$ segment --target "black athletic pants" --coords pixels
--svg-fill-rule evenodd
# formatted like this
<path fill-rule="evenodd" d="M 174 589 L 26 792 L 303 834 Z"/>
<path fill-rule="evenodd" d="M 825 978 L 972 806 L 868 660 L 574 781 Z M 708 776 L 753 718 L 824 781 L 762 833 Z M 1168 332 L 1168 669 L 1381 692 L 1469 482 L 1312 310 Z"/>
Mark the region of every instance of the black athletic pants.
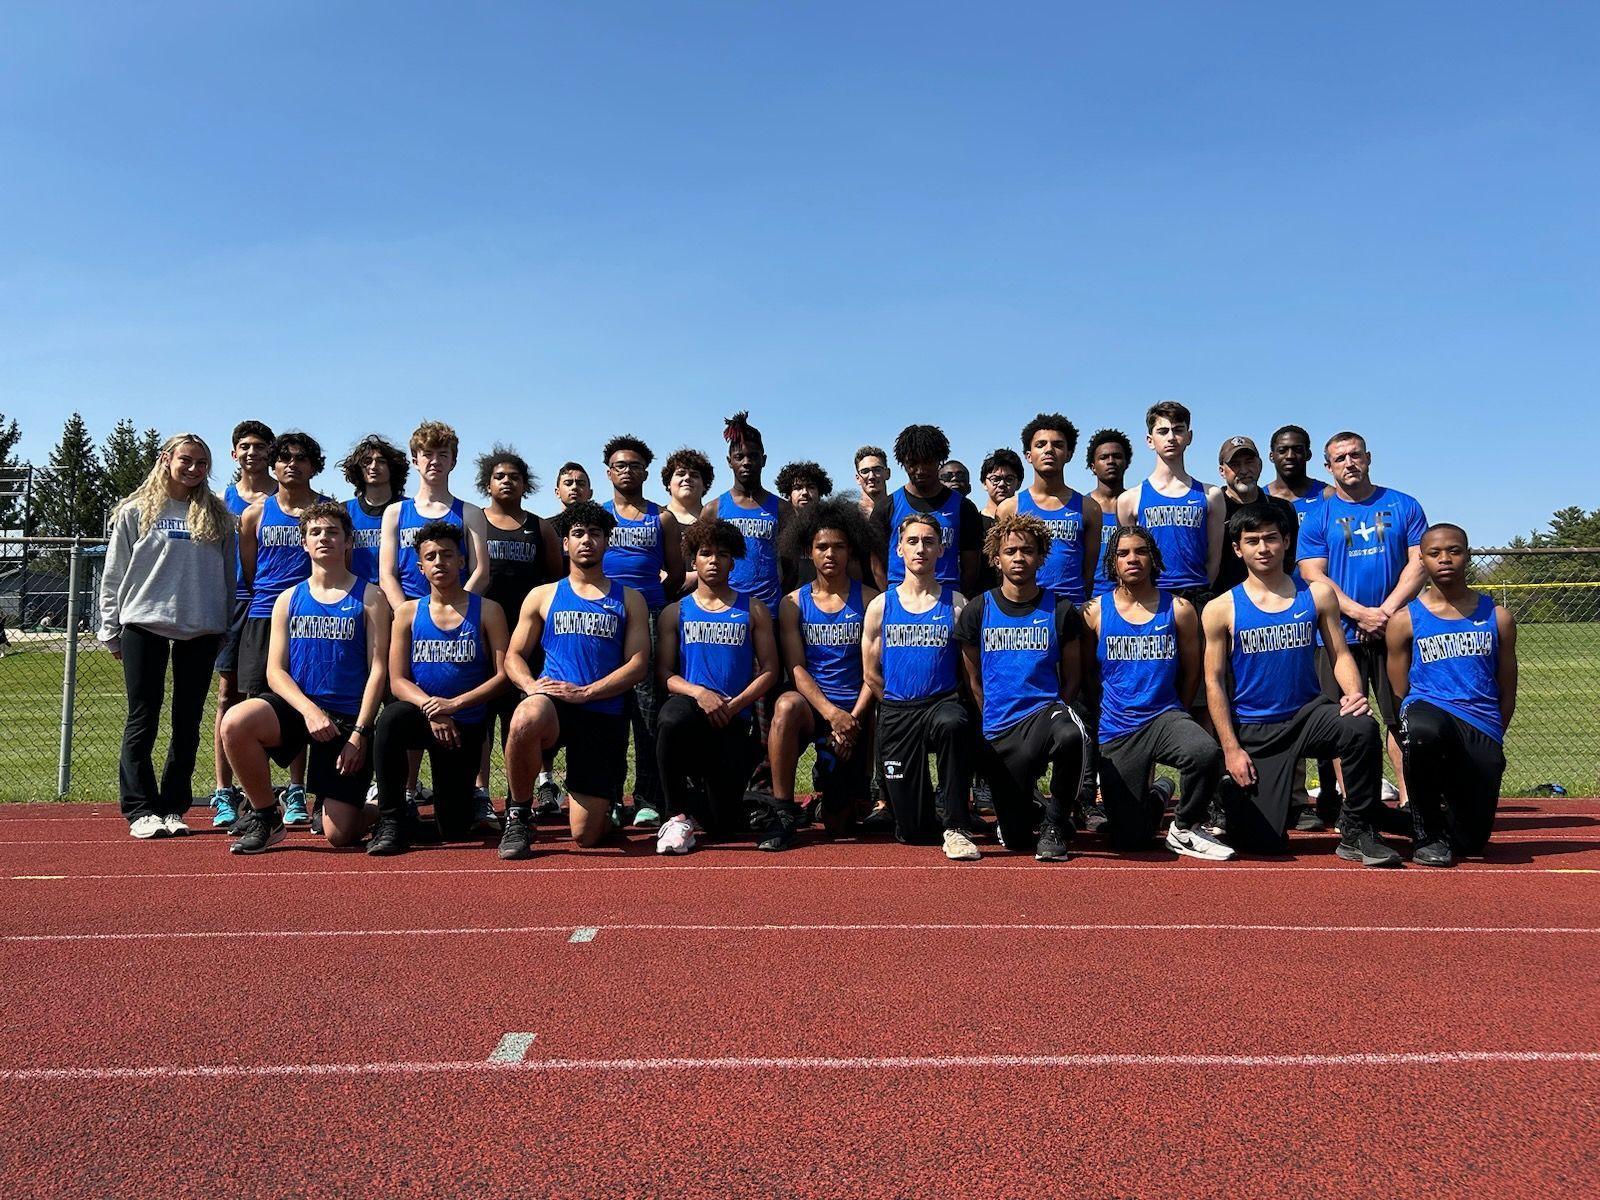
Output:
<path fill-rule="evenodd" d="M 1219 743 L 1185 712 L 1174 710 L 1162 714 L 1139 729 L 1099 746 L 1101 793 L 1108 821 L 1104 831 L 1114 849 L 1144 846 L 1159 834 L 1165 810 L 1161 794 L 1150 787 L 1151 770 L 1157 764 L 1175 767 L 1180 771 L 1179 800 L 1174 822 L 1182 828 L 1205 822 L 1225 766 Z"/>
<path fill-rule="evenodd" d="M 706 832 L 717 835 L 748 827 L 748 813 L 741 810 L 745 787 L 760 755 L 750 718 L 734 718 L 721 729 L 714 728 L 705 712 L 687 695 L 670 695 L 660 708 L 656 732 L 657 767 L 666 804 L 662 816 L 685 814 L 698 819 Z"/>
<path fill-rule="evenodd" d="M 171 640 L 136 626 L 125 626 L 120 640 L 128 711 L 119 760 L 120 812 L 130 822 L 145 815 L 182 815 L 192 803 L 192 779 L 200 736 L 200 723 L 221 635 L 209 635 L 187 640 Z M 173 676 L 172 723 L 168 751 L 159 786 L 153 769 L 152 756 L 162 712 L 169 658 Z"/>
<path fill-rule="evenodd" d="M 1251 756 L 1256 772 L 1256 783 L 1243 790 L 1225 773 L 1220 791 L 1223 802 L 1229 843 L 1239 850 L 1275 853 L 1284 850 L 1296 762 L 1305 757 L 1336 758 L 1342 761 L 1345 782 L 1344 819 L 1372 826 L 1378 818 L 1382 755 L 1381 727 L 1369 716 L 1341 716 L 1337 701 L 1318 696 L 1284 722 L 1236 725 L 1235 733 L 1243 749 Z"/>
<path fill-rule="evenodd" d="M 628 693 L 625 707 L 633 737 L 635 776 L 633 798 L 635 805 L 660 809 L 664 796 L 657 760 L 656 738 L 662 695 L 656 676 L 657 633 L 660 608 L 649 612 L 650 652 L 646 677 Z"/>
<path fill-rule="evenodd" d="M 1034 787 L 1048 767 L 1050 776 L 1043 821 L 1055 825 L 1063 836 L 1070 839 L 1076 830 L 1071 816 L 1082 781 L 1087 736 L 1076 712 L 1064 702 L 1055 701 L 979 746 L 979 764 L 991 786 L 1000 834 L 1009 850 L 1022 852 L 1033 846 L 1035 827 Z"/>
<path fill-rule="evenodd" d="M 474 784 L 479 765 L 483 741 L 488 732 L 488 720 L 458 726 L 459 744 L 450 748 L 436 741 L 429 720 L 417 705 L 396 699 L 383 708 L 376 725 L 375 756 L 380 815 L 405 820 L 408 752 L 427 750 L 431 767 L 435 821 L 444 840 L 463 840 L 469 836 L 474 813 Z"/>
<path fill-rule="evenodd" d="M 1458 854 L 1481 855 L 1490 837 L 1506 763 L 1502 744 L 1454 715 L 1426 701 L 1412 701 L 1401 712 L 1401 739 L 1405 777 L 1418 845 L 1444 836 Z"/>
<path fill-rule="evenodd" d="M 878 751 L 884 774 L 884 785 L 894 818 L 897 841 L 912 844 L 938 844 L 945 830 L 966 830 L 969 826 L 969 794 L 974 768 L 973 746 L 977 726 L 968 708 L 953 693 L 915 701 L 883 701 L 878 724 Z M 928 755 L 936 757 L 939 788 L 936 798 L 929 773 Z"/>

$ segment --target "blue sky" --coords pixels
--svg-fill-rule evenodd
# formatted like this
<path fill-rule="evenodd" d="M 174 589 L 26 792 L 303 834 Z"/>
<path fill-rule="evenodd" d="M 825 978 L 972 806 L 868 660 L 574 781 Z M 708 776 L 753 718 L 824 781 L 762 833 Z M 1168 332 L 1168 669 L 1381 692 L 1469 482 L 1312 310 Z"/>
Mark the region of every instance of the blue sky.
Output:
<path fill-rule="evenodd" d="M 684 442 L 718 453 L 722 415 L 749 407 L 773 462 L 815 457 L 847 484 L 852 450 L 920 419 L 942 424 L 971 466 L 1041 409 L 1133 432 L 1143 474 L 1142 411 L 1157 399 L 1179 398 L 1196 412 L 1195 473 L 1214 478 L 1214 446 L 1296 420 L 1320 439 L 1347 426 L 1369 434 L 1376 479 L 1418 494 L 1432 517 L 1460 520 L 1482 544 L 1542 525 L 1555 507 L 1600 504 L 1582 424 L 1600 383 L 1600 157 L 1597 153 L 1599 9 L 1577 4 L 1170 5 L 761 3 L 437 4 L 272 2 L 9 5 L 0 18 L 0 408 L 24 426 L 23 453 L 43 460 L 72 408 L 102 437 L 120 415 L 168 431 L 195 426 L 220 453 L 237 418 L 308 428 L 335 452 L 372 428 L 402 439 L 421 418 L 452 420 L 469 452 L 509 440 L 548 478 L 568 456 L 592 464 L 608 435 L 633 431 L 664 453 Z"/>

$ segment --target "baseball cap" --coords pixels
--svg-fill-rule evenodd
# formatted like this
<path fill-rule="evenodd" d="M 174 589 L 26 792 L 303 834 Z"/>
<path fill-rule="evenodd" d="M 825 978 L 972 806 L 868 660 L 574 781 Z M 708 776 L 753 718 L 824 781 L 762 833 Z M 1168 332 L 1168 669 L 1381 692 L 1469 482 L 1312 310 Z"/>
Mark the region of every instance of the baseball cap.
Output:
<path fill-rule="evenodd" d="M 1219 451 L 1219 463 L 1224 464 L 1229 463 L 1235 454 L 1241 450 L 1247 449 L 1259 458 L 1259 451 L 1254 440 L 1246 436 L 1233 436 L 1223 442 Z"/>

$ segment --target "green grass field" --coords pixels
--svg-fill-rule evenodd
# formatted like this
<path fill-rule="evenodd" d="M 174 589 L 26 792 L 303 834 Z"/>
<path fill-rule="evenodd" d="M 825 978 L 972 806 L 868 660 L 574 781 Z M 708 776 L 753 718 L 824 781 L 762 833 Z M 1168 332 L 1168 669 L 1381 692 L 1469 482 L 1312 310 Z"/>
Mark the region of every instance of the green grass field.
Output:
<path fill-rule="evenodd" d="M 0 731 L 0 803 L 74 800 L 106 803 L 116 798 L 116 764 L 125 708 L 120 665 L 97 647 L 80 652 L 70 794 L 56 796 L 63 658 L 59 647 L 19 647 L 0 659 Z M 1507 742 L 1508 767 L 1504 789 L 1508 795 L 1527 795 L 1544 783 L 1559 783 L 1572 795 L 1600 795 L 1600 624 L 1526 625 L 1519 630 L 1520 707 Z M 196 792 L 209 792 L 213 771 L 209 705 L 196 774 Z M 810 789 L 810 754 L 801 762 L 800 792 Z M 494 761 L 496 794 L 504 794 L 497 750 Z M 164 753 L 165 737 L 158 742 L 158 754 Z"/>

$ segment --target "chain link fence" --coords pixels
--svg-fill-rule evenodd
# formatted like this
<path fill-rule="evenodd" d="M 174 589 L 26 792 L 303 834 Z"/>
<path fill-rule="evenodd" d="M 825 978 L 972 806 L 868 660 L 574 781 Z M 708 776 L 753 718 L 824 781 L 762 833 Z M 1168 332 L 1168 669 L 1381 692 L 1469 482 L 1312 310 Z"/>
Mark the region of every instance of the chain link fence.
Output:
<path fill-rule="evenodd" d="M 105 803 L 115 800 L 117 757 L 126 710 L 121 665 L 95 640 L 103 541 L 0 538 L 0 615 L 7 644 L 0 649 L 0 803 L 64 798 Z M 1600 549 L 1539 549 L 1475 550 L 1474 582 L 1515 614 L 1519 625 L 1519 710 L 1507 739 L 1506 794 L 1527 795 L 1558 788 L 1576 796 L 1600 794 Z M 195 781 L 199 794 L 210 790 L 214 764 L 212 739 L 203 731 Z M 498 747 L 493 760 L 495 795 L 504 794 Z M 209 732 L 214 712 L 214 692 L 202 728 Z M 156 751 L 164 753 L 164 733 Z"/>

